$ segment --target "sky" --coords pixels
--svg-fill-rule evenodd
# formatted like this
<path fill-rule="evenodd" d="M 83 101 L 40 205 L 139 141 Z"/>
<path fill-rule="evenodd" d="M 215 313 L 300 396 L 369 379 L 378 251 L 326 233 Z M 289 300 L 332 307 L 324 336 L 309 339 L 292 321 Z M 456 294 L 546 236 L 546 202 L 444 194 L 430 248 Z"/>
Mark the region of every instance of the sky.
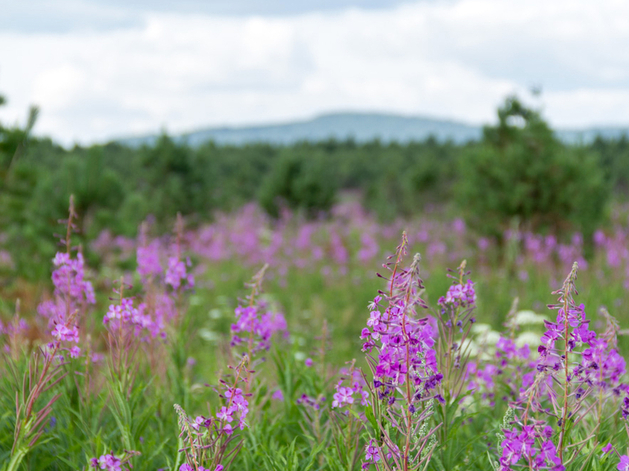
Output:
<path fill-rule="evenodd" d="M 539 108 L 554 127 L 585 127 L 595 125 L 629 126 L 629 1 L 617 0 L 426 0 L 410 2 L 374 0 L 20 0 L 0 0 L 0 91 L 9 103 L 0 109 L 1 124 L 25 123 L 28 105 L 35 104 L 42 108 L 35 133 L 49 136 L 63 144 L 102 142 L 114 138 L 166 131 L 176 133 L 207 127 L 275 123 L 306 119 L 328 112 L 349 111 L 381 112 L 452 119 L 478 125 L 495 120 L 495 110 L 508 94 L 517 93 Z M 542 88 L 541 98 L 532 98 L 528 92 L 533 86 Z"/>

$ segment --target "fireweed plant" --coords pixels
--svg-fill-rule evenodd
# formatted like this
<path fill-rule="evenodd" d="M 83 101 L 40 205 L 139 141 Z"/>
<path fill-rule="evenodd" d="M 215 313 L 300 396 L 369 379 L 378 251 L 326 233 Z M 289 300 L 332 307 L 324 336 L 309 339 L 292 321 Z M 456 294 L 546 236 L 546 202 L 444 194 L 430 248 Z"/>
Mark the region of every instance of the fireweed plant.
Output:
<path fill-rule="evenodd" d="M 65 251 L 57 253 L 53 261 L 55 269 L 52 274 L 54 289 L 53 299 L 42 303 L 37 310 L 46 320 L 49 331 L 49 340 L 47 344 L 38 348 L 31 356 L 19 390 L 15 393 L 15 427 L 13 444 L 9 460 L 3 464 L 3 470 L 10 471 L 19 469 L 22 461 L 37 444 L 44 433 L 55 403 L 62 394 L 56 391 L 42 406 L 41 399 L 58 385 L 68 373 L 63 367 L 69 360 L 80 356 L 79 337 L 79 324 L 88 304 L 95 304 L 94 291 L 90 282 L 85 280 L 83 255 L 70 244 L 76 216 L 73 199 L 71 197 L 68 220 L 61 222 L 66 224 L 66 234 L 62 241 Z M 17 365 L 8 360 L 9 371 L 17 377 Z"/>
<path fill-rule="evenodd" d="M 369 392 L 363 375 L 360 369 L 355 367 L 355 361 L 352 361 L 348 368 L 342 368 L 339 372 L 337 381 L 334 387 L 335 392 L 332 398 L 330 419 L 334 427 L 332 431 L 336 448 L 339 453 L 338 459 L 345 469 L 354 469 L 360 459 L 361 448 L 359 444 L 365 428 L 366 419 L 364 408 L 369 406 Z"/>
<path fill-rule="evenodd" d="M 283 314 L 269 310 L 267 303 L 260 299 L 263 279 L 268 266 L 266 265 L 245 285 L 251 291 L 235 310 L 236 322 L 230 326 L 233 334 L 230 345 L 238 362 L 236 366 L 227 366 L 233 373 L 225 374 L 219 381 L 219 387 L 215 389 L 221 403 L 215 414 L 210 413 L 208 417 L 198 416 L 194 419 L 188 417 L 184 409 L 178 403 L 174 406 L 179 418 L 180 441 L 183 445 L 179 450 L 185 455 L 185 462 L 180 466 L 179 471 L 220 471 L 234 461 L 243 443 L 243 439 L 238 435 L 248 426 L 247 419 L 251 398 L 257 391 L 255 384 L 255 367 L 265 360 L 259 354 L 270 349 L 272 335 L 278 332 L 287 333 L 287 326 Z"/>
<path fill-rule="evenodd" d="M 394 470 L 426 469 L 435 448 L 434 434 L 440 425 L 431 427 L 429 420 L 433 413 L 433 403 L 435 399 L 444 400 L 438 393 L 438 388 L 443 376 L 438 370 L 434 331 L 428 318 L 419 316 L 417 310 L 428 308 L 420 297 L 423 287 L 419 274 L 420 258 L 417 254 L 409 268 L 403 269 L 401 264 L 407 252 L 408 241 L 405 233 L 401 243 L 384 267 L 390 271 L 387 291 L 380 291 L 369 307 L 371 311 L 369 319 L 361 334 L 370 374 L 366 380 L 370 396 L 368 417 L 371 422 L 371 437 L 365 451 L 364 470 L 373 464 L 379 469 Z"/>
<path fill-rule="evenodd" d="M 600 338 L 591 328 L 583 304 L 577 305 L 574 299 L 576 294 L 577 262 L 560 288 L 552 294 L 558 295 L 558 302 L 548 307 L 557 311 L 555 322 L 545 321 L 545 331 L 540 340 L 535 376 L 524 383 L 519 398 L 511 403 L 505 415 L 503 431 L 499 435 L 501 456 L 494 463 L 495 470 L 506 471 L 521 468 L 525 469 L 561 471 L 568 469 L 594 469 L 600 454 L 605 455 L 611 451 L 612 445 L 601 441 L 605 436 L 601 429 L 603 423 L 613 419 L 619 409 L 620 394 L 628 388 L 619 381 L 625 373 L 625 362 L 616 349 L 617 323 L 606 312 L 607 329 Z M 624 470 L 627 457 L 623 456 L 616 469 Z"/>
<path fill-rule="evenodd" d="M 232 337 L 230 344 L 235 354 L 248 359 L 251 363 L 250 368 L 247 369 L 245 386 L 247 394 L 252 388 L 253 376 L 255 367 L 265 360 L 262 358 L 258 358 L 261 353 L 269 350 L 271 346 L 270 340 L 273 334 L 281 332 L 288 334 L 286 321 L 282 313 L 272 311 L 264 300 L 260 297 L 264 275 L 269 266 L 265 264 L 246 286 L 250 291 L 246 298 L 239 304 L 235 311 L 236 322 L 231 325 Z"/>

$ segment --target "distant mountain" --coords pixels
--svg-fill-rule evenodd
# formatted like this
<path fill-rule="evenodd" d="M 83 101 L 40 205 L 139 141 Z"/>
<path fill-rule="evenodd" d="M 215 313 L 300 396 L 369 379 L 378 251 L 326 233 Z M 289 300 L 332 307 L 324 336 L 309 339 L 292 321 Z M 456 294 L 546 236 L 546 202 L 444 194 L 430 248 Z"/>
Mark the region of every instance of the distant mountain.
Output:
<path fill-rule="evenodd" d="M 605 139 L 620 139 L 623 135 L 629 138 L 629 127 L 613 127 L 595 127 L 583 129 L 564 129 L 556 130 L 555 133 L 559 139 L 568 144 L 583 143 L 590 143 L 600 136 Z"/>
<path fill-rule="evenodd" d="M 207 128 L 173 137 L 177 142 L 185 142 L 194 147 L 213 141 L 218 144 L 227 144 L 238 145 L 261 142 L 276 144 L 292 144 L 299 141 L 320 141 L 332 138 L 339 140 L 353 139 L 359 143 L 378 139 L 384 142 L 398 142 L 421 141 L 433 135 L 439 141 L 451 140 L 457 144 L 480 139 L 483 127 L 447 120 L 434 119 L 423 117 L 410 117 L 390 114 L 368 113 L 334 113 L 324 115 L 308 120 L 289 123 L 252 126 Z M 629 128 L 607 128 L 603 127 L 578 130 L 558 130 L 557 134 L 559 138 L 569 143 L 590 142 L 598 135 L 606 137 L 619 137 L 629 133 Z M 117 141 L 134 147 L 155 142 L 158 135 L 126 138 Z"/>

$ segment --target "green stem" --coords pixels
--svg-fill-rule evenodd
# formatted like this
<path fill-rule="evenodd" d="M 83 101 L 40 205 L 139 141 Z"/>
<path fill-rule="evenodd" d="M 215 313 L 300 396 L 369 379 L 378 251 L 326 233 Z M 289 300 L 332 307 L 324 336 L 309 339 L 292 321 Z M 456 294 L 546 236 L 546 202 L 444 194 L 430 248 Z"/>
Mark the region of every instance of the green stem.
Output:
<path fill-rule="evenodd" d="M 11 459 L 8 464 L 6 468 L 3 468 L 3 471 L 17 471 L 19 468 L 21 463 L 29 451 L 28 446 L 24 445 L 16 450 L 11 457 Z"/>

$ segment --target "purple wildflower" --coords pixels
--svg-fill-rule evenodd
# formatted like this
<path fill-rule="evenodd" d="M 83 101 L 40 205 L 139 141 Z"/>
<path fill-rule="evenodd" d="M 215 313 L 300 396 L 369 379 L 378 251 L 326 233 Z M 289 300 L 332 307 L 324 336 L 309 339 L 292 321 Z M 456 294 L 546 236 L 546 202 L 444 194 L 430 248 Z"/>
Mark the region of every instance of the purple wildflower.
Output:
<path fill-rule="evenodd" d="M 238 306 L 235 311 L 236 319 L 236 323 L 232 324 L 231 329 L 234 334 L 230 345 L 235 346 L 244 342 L 250 346 L 252 351 L 249 353 L 255 353 L 261 350 L 269 350 L 271 345 L 270 340 L 273 334 L 277 332 L 286 332 L 287 328 L 286 320 L 282 314 L 277 312 L 265 311 L 262 306 L 253 305 L 245 307 Z M 235 335 L 244 333 L 246 336 Z M 305 365 L 309 366 L 307 360 Z"/>
<path fill-rule="evenodd" d="M 182 261 L 177 257 L 170 257 L 168 260 L 168 268 L 167 268 L 164 281 L 176 291 L 185 283 L 190 288 L 194 287 L 194 279 L 193 275 L 187 273 L 186 264 Z M 190 265 L 189 260 L 188 260 L 187 264 Z"/>
<path fill-rule="evenodd" d="M 137 252 L 137 272 L 145 279 L 151 276 L 156 276 L 162 274 L 163 269 L 160 263 L 159 248 L 159 242 L 156 240 L 145 246 L 138 247 Z"/>
<path fill-rule="evenodd" d="M 345 387 L 337 387 L 337 391 L 334 395 L 332 404 L 332 408 L 341 407 L 345 404 L 351 404 L 354 402 L 353 395 L 353 390 L 349 388 Z"/>
<path fill-rule="evenodd" d="M 122 461 L 118 458 L 111 454 L 107 454 L 99 457 L 98 462 L 100 469 L 108 471 L 121 471 Z"/>
<path fill-rule="evenodd" d="M 380 456 L 378 447 L 374 445 L 374 441 L 375 440 L 371 439 L 365 448 L 365 460 L 362 466 L 363 469 L 368 469 L 371 464 L 375 464 L 380 460 Z"/>

